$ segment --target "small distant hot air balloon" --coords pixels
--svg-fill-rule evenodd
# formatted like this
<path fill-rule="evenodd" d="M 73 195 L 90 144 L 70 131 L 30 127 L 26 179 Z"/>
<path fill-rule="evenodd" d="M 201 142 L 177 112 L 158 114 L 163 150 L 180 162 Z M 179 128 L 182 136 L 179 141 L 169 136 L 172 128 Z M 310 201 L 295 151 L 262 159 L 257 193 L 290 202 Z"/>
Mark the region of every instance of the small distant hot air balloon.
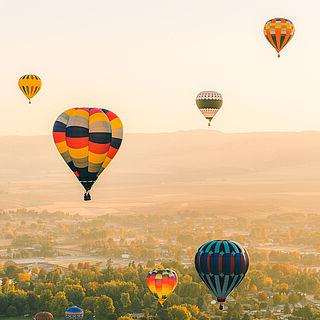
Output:
<path fill-rule="evenodd" d="M 28 99 L 30 105 L 31 101 L 30 100 L 38 93 L 41 87 L 42 83 L 40 77 L 36 75 L 30 74 L 26 75 L 24 75 L 19 79 L 18 83 L 19 87 L 22 92 Z"/>
<path fill-rule="evenodd" d="M 54 124 L 53 131 L 53 137 L 57 148 L 64 160 L 86 190 L 83 200 L 92 200 L 89 192 L 92 186 L 103 171 L 109 164 L 116 154 L 121 145 L 123 134 L 123 126 L 119 117 L 109 110 L 98 108 L 72 108 L 62 113 L 57 119 Z"/>
<path fill-rule="evenodd" d="M 39 312 L 33 317 L 34 319 L 35 320 L 52 320 L 54 319 L 53 315 L 49 312 Z"/>
<path fill-rule="evenodd" d="M 70 320 L 79 320 L 83 319 L 84 315 L 84 311 L 80 308 L 76 306 L 71 306 L 73 307 L 69 307 L 65 312 L 65 319 Z"/>
<path fill-rule="evenodd" d="M 285 18 L 275 18 L 266 22 L 265 26 L 264 27 L 264 34 L 269 43 L 274 47 L 278 54 L 278 57 L 280 57 L 280 52 L 292 38 L 295 32 L 295 28 L 293 23 L 289 20 Z"/>
<path fill-rule="evenodd" d="M 162 306 L 170 294 L 173 292 L 177 285 L 178 281 L 178 277 L 175 271 L 168 269 L 154 269 L 147 274 L 146 283 L 149 289 L 153 294 L 158 301 L 161 306 Z"/>
<path fill-rule="evenodd" d="M 196 98 L 196 102 L 197 106 L 203 115 L 208 121 L 208 125 L 209 127 L 213 118 L 220 109 L 223 103 L 223 99 L 221 94 L 215 91 L 203 91 L 198 94 Z"/>
<path fill-rule="evenodd" d="M 199 276 L 220 303 L 220 307 L 221 311 L 223 308 L 222 304 L 230 293 L 235 288 L 240 284 L 248 270 L 249 264 L 249 256 L 247 252 L 239 243 L 229 240 L 213 240 L 202 245 L 198 250 L 195 257 L 195 266 Z"/>

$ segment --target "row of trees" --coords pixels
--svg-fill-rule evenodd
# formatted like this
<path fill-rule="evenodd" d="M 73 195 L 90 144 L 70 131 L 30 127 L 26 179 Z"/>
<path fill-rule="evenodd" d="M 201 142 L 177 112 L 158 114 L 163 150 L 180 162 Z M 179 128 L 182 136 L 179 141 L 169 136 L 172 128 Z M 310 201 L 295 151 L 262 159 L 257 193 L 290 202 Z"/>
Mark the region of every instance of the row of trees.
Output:
<path fill-rule="evenodd" d="M 0 316 L 10 316 L 28 314 L 33 314 L 41 310 L 51 311 L 56 316 L 63 316 L 65 310 L 68 306 L 77 305 L 85 309 L 86 319 L 92 319 L 94 314 L 97 319 L 125 319 L 130 318 L 130 314 L 139 313 L 143 314 L 145 319 L 180 319 L 199 320 L 212 319 L 212 315 L 220 316 L 224 319 L 250 319 L 250 311 L 265 309 L 271 318 L 273 310 L 277 305 L 287 305 L 286 309 L 293 314 L 298 312 L 293 307 L 298 303 L 305 305 L 305 294 L 319 295 L 320 274 L 315 273 L 292 266 L 280 264 L 254 264 L 244 281 L 232 294 L 236 302 L 227 302 L 227 311 L 223 312 L 219 311 L 216 305 L 212 304 L 213 297 L 206 287 L 201 282 L 193 267 L 185 268 L 178 261 L 171 261 L 163 262 L 163 266 L 173 268 L 179 273 L 179 283 L 174 293 L 169 297 L 163 309 L 159 308 L 155 299 L 146 287 L 145 280 L 148 269 L 142 266 L 131 262 L 127 267 L 113 268 L 110 260 L 103 269 L 89 263 L 80 263 L 76 266 L 70 264 L 67 269 L 57 268 L 49 272 L 34 267 L 30 273 L 19 266 L 12 263 L 8 263 L 0 268 L 0 274 L 2 281 L 0 296 Z M 153 266 L 152 261 L 148 265 Z"/>

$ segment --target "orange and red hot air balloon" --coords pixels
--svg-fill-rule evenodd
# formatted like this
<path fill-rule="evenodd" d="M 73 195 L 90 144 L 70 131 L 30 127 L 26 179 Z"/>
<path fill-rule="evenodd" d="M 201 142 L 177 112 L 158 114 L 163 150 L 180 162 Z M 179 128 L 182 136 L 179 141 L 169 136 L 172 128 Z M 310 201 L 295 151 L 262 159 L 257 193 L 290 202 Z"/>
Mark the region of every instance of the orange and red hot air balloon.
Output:
<path fill-rule="evenodd" d="M 288 19 L 284 18 L 275 18 L 268 21 L 267 21 L 264 27 L 264 34 L 269 43 L 274 47 L 278 54 L 278 57 L 280 57 L 280 52 L 292 38 L 295 32 L 295 28 L 293 23 Z"/>
<path fill-rule="evenodd" d="M 147 274 L 146 283 L 149 289 L 158 301 L 161 306 L 162 306 L 170 294 L 173 292 L 177 285 L 178 281 L 178 277 L 175 271 L 168 269 L 154 269 Z"/>

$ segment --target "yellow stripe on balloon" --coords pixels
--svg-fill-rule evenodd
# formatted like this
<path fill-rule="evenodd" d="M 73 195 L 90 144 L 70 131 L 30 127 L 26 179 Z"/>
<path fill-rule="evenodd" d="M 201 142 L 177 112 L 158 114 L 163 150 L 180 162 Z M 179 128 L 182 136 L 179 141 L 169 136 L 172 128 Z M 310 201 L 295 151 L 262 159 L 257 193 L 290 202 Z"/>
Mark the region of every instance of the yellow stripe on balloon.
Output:
<path fill-rule="evenodd" d="M 71 116 L 72 116 L 76 109 L 74 108 L 70 108 L 72 109 L 69 109 L 63 112 L 66 114 L 70 117 Z"/>
<path fill-rule="evenodd" d="M 66 143 L 66 141 L 61 141 L 63 142 L 56 143 L 56 146 L 60 154 L 61 154 L 68 151 L 68 147 Z"/>
<path fill-rule="evenodd" d="M 118 118 L 113 119 L 110 123 L 112 128 L 112 129 L 116 129 L 124 127 L 123 126 L 121 120 Z"/>
<path fill-rule="evenodd" d="M 89 123 L 91 124 L 98 121 L 103 121 L 107 122 L 108 120 L 107 116 L 102 112 L 98 112 L 100 113 L 95 113 L 90 116 Z"/>
<path fill-rule="evenodd" d="M 111 159 L 108 157 L 106 157 L 102 165 L 102 168 L 106 168 L 108 166 L 112 159 Z"/>
<path fill-rule="evenodd" d="M 78 116 L 82 117 L 86 119 L 89 119 L 89 115 L 88 111 L 79 109 L 75 109 L 72 115 L 73 116 Z"/>
<path fill-rule="evenodd" d="M 70 148 L 69 146 L 69 153 L 71 157 L 71 158 L 80 159 L 86 157 L 88 154 L 88 147 L 80 148 L 76 149 L 74 148 Z"/>
<path fill-rule="evenodd" d="M 89 157 L 88 159 L 89 163 L 98 164 L 102 164 L 104 161 L 106 157 L 106 153 L 100 154 L 93 153 L 89 151 Z"/>

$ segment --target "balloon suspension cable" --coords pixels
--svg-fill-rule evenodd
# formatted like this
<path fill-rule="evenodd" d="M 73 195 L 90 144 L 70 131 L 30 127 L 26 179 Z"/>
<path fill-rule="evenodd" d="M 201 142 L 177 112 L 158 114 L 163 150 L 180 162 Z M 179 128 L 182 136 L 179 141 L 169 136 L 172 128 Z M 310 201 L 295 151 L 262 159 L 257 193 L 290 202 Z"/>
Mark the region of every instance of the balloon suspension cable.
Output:
<path fill-rule="evenodd" d="M 91 200 L 91 196 L 89 191 L 86 191 L 84 195 L 84 201 L 90 201 Z"/>
<path fill-rule="evenodd" d="M 221 310 L 223 310 L 223 304 L 221 302 L 219 308 Z"/>

